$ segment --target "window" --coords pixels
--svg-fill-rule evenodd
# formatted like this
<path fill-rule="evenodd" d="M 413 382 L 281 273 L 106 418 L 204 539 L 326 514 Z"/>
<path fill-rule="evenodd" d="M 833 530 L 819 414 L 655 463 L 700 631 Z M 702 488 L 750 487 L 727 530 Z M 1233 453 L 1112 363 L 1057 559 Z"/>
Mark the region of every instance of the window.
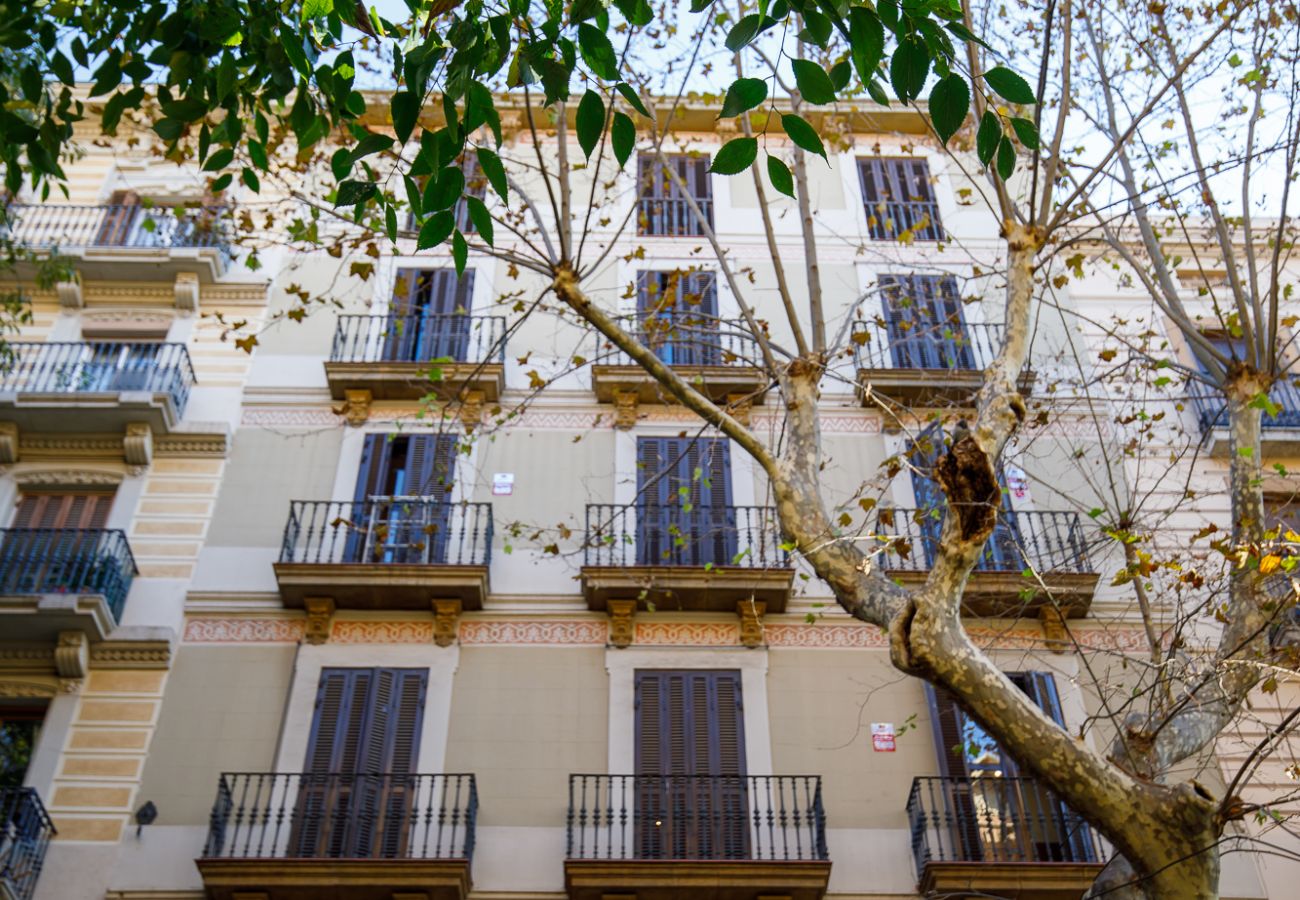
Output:
<path fill-rule="evenodd" d="M 322 670 L 309 741 L 289 845 L 298 857 L 361 858 L 392 858 L 404 855 L 411 822 L 412 780 L 418 760 L 421 724 L 428 677 L 426 669 L 338 669 Z"/>
<path fill-rule="evenodd" d="M 422 563 L 439 563 L 446 560 L 450 536 L 451 502 L 457 441 L 453 435 L 421 434 L 396 435 L 366 434 L 354 495 L 354 505 L 345 558 L 349 562 Z"/>
<path fill-rule="evenodd" d="M 976 365 L 955 277 L 947 276 L 921 275 L 882 275 L 880 280 L 883 308 L 893 364 L 897 368 L 928 369 L 975 369 Z"/>
<path fill-rule="evenodd" d="M 941 775 L 944 782 L 943 801 L 954 847 L 959 849 L 961 859 L 975 861 L 1095 862 L 1093 842 L 1083 819 L 1032 778 L 1020 776 L 1016 762 L 943 689 L 927 687 Z M 1064 724 L 1053 675 L 1041 672 L 1007 673 L 1016 686 L 1025 693 L 1058 725 Z"/>
<path fill-rule="evenodd" d="M 717 312 L 716 280 L 712 272 L 642 271 L 637 276 L 638 321 L 642 338 L 661 360 L 671 365 L 692 366 L 715 366 L 723 364 L 722 344 Z"/>
<path fill-rule="evenodd" d="M 41 492 L 24 494 L 21 499 L 11 527 L 15 529 L 100 529 L 104 528 L 113 498 L 112 492 L 88 492 L 66 493 Z"/>
<path fill-rule="evenodd" d="M 859 160 L 859 171 L 869 236 L 874 240 L 904 240 L 939 241 L 944 237 L 927 163 L 924 159 L 871 157 Z"/>
<path fill-rule="evenodd" d="M 638 174 L 640 191 L 638 205 L 638 234 L 657 236 L 698 236 L 704 233 L 699 221 L 675 181 L 654 156 L 642 155 L 638 157 Z M 666 157 L 667 165 L 681 177 L 709 226 L 713 226 L 713 210 L 711 184 L 709 171 L 710 159 L 707 155 L 694 155 L 678 154 Z"/>
<path fill-rule="evenodd" d="M 731 492 L 731 472 L 728 441 L 718 439 L 668 438 L 639 438 L 637 442 L 638 520 L 637 548 L 639 565 L 718 566 L 732 565 L 737 552 L 738 532 Z"/>
<path fill-rule="evenodd" d="M 464 361 L 468 358 L 472 326 L 471 315 L 474 273 L 471 269 L 458 278 L 453 268 L 441 269 L 399 269 L 397 274 L 392 304 L 385 336 L 384 359 L 392 361 L 424 362 L 441 359 Z"/>
<path fill-rule="evenodd" d="M 749 830 L 740 671 L 722 670 L 638 670 L 635 677 L 636 703 L 635 769 L 637 776 L 636 842 L 639 859 L 742 859 L 749 858 Z"/>
<path fill-rule="evenodd" d="M 45 711 L 44 706 L 0 706 L 0 788 L 22 787 L 40 731 Z"/>

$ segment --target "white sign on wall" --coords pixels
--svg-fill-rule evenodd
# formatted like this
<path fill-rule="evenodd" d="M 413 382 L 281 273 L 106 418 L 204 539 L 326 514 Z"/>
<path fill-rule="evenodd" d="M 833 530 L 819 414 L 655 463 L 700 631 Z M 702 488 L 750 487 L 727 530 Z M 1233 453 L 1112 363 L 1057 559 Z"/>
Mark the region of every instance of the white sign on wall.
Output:
<path fill-rule="evenodd" d="M 896 752 L 895 729 L 893 723 L 872 723 L 871 728 L 873 751 L 878 752 Z"/>
<path fill-rule="evenodd" d="M 511 495 L 513 492 L 514 481 L 515 477 L 513 473 L 494 473 L 492 491 L 493 495 Z"/>

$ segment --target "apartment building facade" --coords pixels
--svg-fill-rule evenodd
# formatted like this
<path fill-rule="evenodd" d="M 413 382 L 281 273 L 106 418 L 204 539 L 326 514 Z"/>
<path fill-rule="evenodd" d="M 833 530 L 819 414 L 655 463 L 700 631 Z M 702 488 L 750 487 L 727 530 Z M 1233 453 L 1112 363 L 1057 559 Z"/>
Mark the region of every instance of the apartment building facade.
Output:
<path fill-rule="evenodd" d="M 1077 898 L 1106 860 L 1107 846 L 1079 816 L 1027 776 L 947 698 L 891 668 L 885 635 L 838 612 L 828 590 L 783 546 L 765 480 L 746 454 L 661 393 L 634 362 L 551 308 L 521 312 L 540 286 L 508 263 L 474 252 L 459 276 L 445 250 L 416 252 L 410 238 L 366 262 L 262 241 L 256 270 L 207 206 L 199 173 L 91 142 L 71 171 L 71 204 L 18 206 L 15 226 L 30 245 L 70 256 L 79 277 L 32 296 L 34 314 L 0 392 L 0 492 L 10 499 L 0 552 L 4 621 L 0 714 L 7 742 L 4 799 L 15 810 L 4 888 L 24 900 L 403 898 L 911 897 L 928 893 Z M 997 230 L 960 170 L 926 140 L 913 114 L 872 109 L 843 116 L 837 151 L 811 173 L 828 318 L 845 329 L 820 402 L 827 496 L 863 534 L 906 537 L 910 552 L 881 552 L 882 565 L 904 585 L 923 581 L 937 535 L 938 490 L 926 474 L 1000 343 Z M 1047 715 L 1099 745 L 1105 692 L 1090 685 L 1099 668 L 1116 678 L 1142 638 L 1130 591 L 1112 583 L 1116 554 L 1086 514 L 1119 438 L 1083 403 L 1032 426 L 1004 462 L 1004 514 L 966 594 L 970 629 Z M 647 153 L 621 175 L 592 238 L 613 248 L 587 289 L 713 399 L 733 404 L 765 442 L 781 441 L 781 409 L 690 204 Z M 781 313 L 752 182 L 709 175 L 716 110 L 687 109 L 669 157 L 782 341 Z M 1021 380 L 1031 411 L 1049 408 L 1060 387 L 1089 380 L 1069 363 L 1102 339 L 1065 316 L 1038 312 L 1032 365 Z M 1248 854 L 1225 857 L 1224 897 L 1281 897 L 1277 870 Z M 804 252 L 792 203 L 773 204 L 778 252 L 795 269 Z M 1107 309 L 1136 300 L 1099 275 L 1063 302 Z M 1175 412 L 1188 427 L 1213 433 L 1218 420 L 1193 405 Z M 295 316 L 303 292 L 330 300 Z M 516 130 L 502 155 L 533 150 Z M 1197 472 L 1211 486 L 1223 463 L 1210 461 Z M 286 198 L 242 198 L 253 210 Z"/>

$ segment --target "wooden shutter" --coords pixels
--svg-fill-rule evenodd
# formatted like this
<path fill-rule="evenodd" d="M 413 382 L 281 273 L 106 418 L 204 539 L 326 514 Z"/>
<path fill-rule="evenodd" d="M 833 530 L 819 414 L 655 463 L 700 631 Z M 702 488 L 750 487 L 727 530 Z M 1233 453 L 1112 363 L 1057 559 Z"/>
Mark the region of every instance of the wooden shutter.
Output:
<path fill-rule="evenodd" d="M 934 369 L 973 369 L 974 361 L 966 330 L 963 310 L 955 279 L 950 276 L 906 275 L 883 275 L 880 279 L 886 324 L 894 366 L 901 368 Z"/>
<path fill-rule="evenodd" d="M 82 492 L 78 493 L 33 493 L 22 496 L 11 527 L 23 529 L 104 529 L 114 495 L 106 492 Z"/>
<path fill-rule="evenodd" d="M 718 439 L 663 438 L 638 438 L 638 555 L 642 565 L 730 565 L 737 551 L 738 536 L 732 502 L 729 442 Z"/>
<path fill-rule="evenodd" d="M 107 246 L 119 246 L 128 243 L 135 220 L 140 210 L 140 197 L 132 191 L 116 191 L 110 197 L 95 240 L 96 245 Z"/>

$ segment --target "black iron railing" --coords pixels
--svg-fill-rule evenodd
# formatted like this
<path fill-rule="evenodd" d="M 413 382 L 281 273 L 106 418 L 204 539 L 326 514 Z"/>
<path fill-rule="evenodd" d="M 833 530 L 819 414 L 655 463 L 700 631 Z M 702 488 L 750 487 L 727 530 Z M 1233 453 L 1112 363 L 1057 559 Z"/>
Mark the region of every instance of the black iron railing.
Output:
<path fill-rule="evenodd" d="M 1038 572 L 1089 573 L 1093 571 L 1087 552 L 1083 525 L 1079 515 L 1073 512 L 1001 511 L 995 529 L 975 567 L 977 571 L 1019 573 L 1031 567 Z M 891 538 L 884 565 L 890 571 L 927 571 L 936 557 L 941 527 L 942 510 L 920 511 L 903 508 L 891 508 L 878 514 L 877 527 L 880 534 Z"/>
<path fill-rule="evenodd" d="M 708 776 L 590 775 L 570 775 L 566 857 L 570 859 L 690 860 L 823 860 L 828 859 L 820 776 Z"/>
<path fill-rule="evenodd" d="M 0 391 L 23 393 L 80 393 L 141 391 L 169 394 L 178 416 L 182 415 L 196 378 L 186 345 L 174 343 L 119 342 L 11 342 L 7 345 L 12 355 L 0 359 Z"/>
<path fill-rule="evenodd" d="M 474 316 L 462 314 L 436 314 L 432 315 L 347 315 L 339 317 L 330 358 L 332 362 L 402 362 L 427 363 L 437 360 L 480 363 L 485 362 L 504 363 L 506 319 L 500 316 Z"/>
<path fill-rule="evenodd" d="M 13 900 L 31 900 L 43 865 L 46 851 L 56 830 L 35 789 L 23 787 L 2 787 L 0 791 L 0 895 Z"/>
<path fill-rule="evenodd" d="M 788 554 L 781 546 L 776 510 L 771 507 L 732 506 L 696 506 L 686 510 L 676 506 L 595 504 L 586 506 L 587 539 L 584 549 L 584 564 L 588 566 L 674 566 L 713 567 L 732 566 L 758 569 L 790 566 Z"/>
<path fill-rule="evenodd" d="M 620 317 L 619 323 L 657 355 L 660 360 L 672 366 L 758 367 L 761 363 L 756 339 L 742 322 L 705 315 L 685 309 L 662 314 L 649 313 Z M 627 355 L 597 333 L 594 360 L 603 365 L 632 367 L 637 364 Z"/>
<path fill-rule="evenodd" d="M 1107 857 L 1099 837 L 1082 818 L 1033 778 L 988 775 L 983 777 L 915 777 L 906 807 L 917 874 L 929 863 L 944 862 L 983 863 L 1099 863 Z"/>
<path fill-rule="evenodd" d="M 699 220 L 687 201 L 682 198 L 647 198 L 638 200 L 638 234 L 649 236 L 702 236 L 704 232 Z M 713 228 L 713 200 L 709 198 L 694 199 L 709 226 Z"/>
<path fill-rule="evenodd" d="M 124 533 L 115 529 L 44 529 L 10 528 L 0 530 L 0 594 L 102 594 L 115 620 L 119 620 L 133 578 L 138 571 Z"/>
<path fill-rule="evenodd" d="M 228 211 L 218 207 L 171 207 L 136 204 L 80 205 L 64 204 L 13 205 L 8 208 L 10 216 L 9 237 L 30 249 L 57 248 L 62 250 L 89 247 L 162 248 L 217 248 L 228 254 L 228 235 L 224 219 Z"/>
<path fill-rule="evenodd" d="M 1001 346 L 1004 330 L 1002 324 L 980 323 L 966 323 L 962 324 L 864 320 L 854 323 L 853 338 L 856 369 L 886 369 L 983 370 L 992 362 Z"/>
<path fill-rule="evenodd" d="M 1300 389 L 1290 376 L 1275 383 L 1269 392 L 1269 398 L 1278 409 L 1275 415 L 1266 410 L 1262 413 L 1262 426 L 1266 432 L 1270 429 L 1300 429 Z M 1229 423 L 1225 399 L 1220 391 L 1203 381 L 1188 380 L 1188 391 L 1195 405 L 1202 430 L 1227 427 Z"/>
<path fill-rule="evenodd" d="M 373 774 L 225 773 L 220 777 L 203 858 L 382 859 L 472 859 L 478 801 L 473 774 Z"/>
<path fill-rule="evenodd" d="M 869 237 L 873 240 L 896 240 L 908 232 L 913 240 L 926 241 L 944 240 L 944 232 L 940 221 L 938 203 L 933 201 L 870 201 L 864 203 Z"/>
<path fill-rule="evenodd" d="M 417 496 L 374 497 L 362 502 L 333 501 L 293 501 L 285 531 L 280 559 L 281 563 L 309 563 L 482 566 L 490 564 L 493 523 L 490 503 L 457 503 Z"/>

